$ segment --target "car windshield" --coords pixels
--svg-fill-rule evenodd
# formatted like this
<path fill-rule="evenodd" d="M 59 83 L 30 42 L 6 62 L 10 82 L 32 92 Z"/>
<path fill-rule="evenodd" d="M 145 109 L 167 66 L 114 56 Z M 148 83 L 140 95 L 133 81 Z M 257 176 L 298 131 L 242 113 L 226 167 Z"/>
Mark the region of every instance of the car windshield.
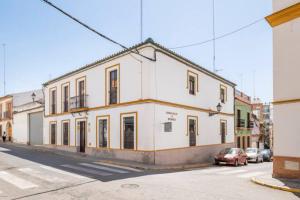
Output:
<path fill-rule="evenodd" d="M 247 150 L 246 148 L 246 153 L 256 153 L 258 151 L 254 148 L 248 148 Z"/>
<path fill-rule="evenodd" d="M 227 148 L 223 150 L 219 153 L 226 154 L 237 154 L 238 150 L 238 149 L 231 148 Z"/>

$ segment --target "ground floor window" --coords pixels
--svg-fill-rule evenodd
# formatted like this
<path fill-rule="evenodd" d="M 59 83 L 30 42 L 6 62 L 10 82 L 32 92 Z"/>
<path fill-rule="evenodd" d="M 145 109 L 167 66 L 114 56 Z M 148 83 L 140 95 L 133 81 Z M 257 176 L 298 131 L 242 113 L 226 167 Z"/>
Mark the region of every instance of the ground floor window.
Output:
<path fill-rule="evenodd" d="M 109 125 L 109 117 L 100 117 L 96 120 L 98 120 L 97 143 L 98 144 L 97 147 L 108 147 L 108 143 Z"/>
<path fill-rule="evenodd" d="M 220 125 L 220 130 L 221 138 L 221 142 L 222 144 L 226 143 L 226 139 L 227 129 L 227 122 L 225 120 L 221 120 Z"/>
<path fill-rule="evenodd" d="M 51 123 L 50 126 L 50 144 L 51 144 L 55 145 L 56 143 L 56 123 Z"/>
<path fill-rule="evenodd" d="M 69 145 L 69 122 L 67 121 L 66 123 L 66 121 L 62 123 L 62 129 L 63 141 L 63 145 Z"/>
<path fill-rule="evenodd" d="M 198 118 L 195 116 L 188 116 L 187 119 L 187 123 L 188 131 L 187 135 L 189 136 L 189 146 L 196 146 L 196 137 L 198 130 L 197 123 L 198 125 Z"/>
<path fill-rule="evenodd" d="M 137 149 L 137 113 L 134 112 L 134 113 L 121 114 L 121 134 L 122 136 L 121 141 L 122 141 L 121 143 L 124 149 Z"/>

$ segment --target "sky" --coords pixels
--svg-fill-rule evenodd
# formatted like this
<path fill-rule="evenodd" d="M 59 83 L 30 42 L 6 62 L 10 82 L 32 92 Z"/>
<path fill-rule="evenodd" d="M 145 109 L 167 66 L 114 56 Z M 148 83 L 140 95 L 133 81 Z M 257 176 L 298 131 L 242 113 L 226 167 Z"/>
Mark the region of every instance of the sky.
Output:
<path fill-rule="evenodd" d="M 121 48 L 89 31 L 39 0 L 0 0 L 0 44 L 6 43 L 6 94 L 42 88 L 42 84 L 48 80 L 73 70 L 121 50 Z M 236 83 L 238 89 L 249 95 L 261 98 L 262 102 L 272 102 L 272 29 L 264 19 L 243 30 L 216 41 L 216 66 L 218 74 Z M 150 37 L 156 42 L 168 48 L 204 41 L 213 38 L 212 0 L 143 0 L 143 40 Z M 140 42 L 140 0 L 49 0 L 54 4 L 75 16 L 100 32 L 129 47 Z M 272 0 L 215 0 L 215 35 L 219 36 L 240 28 L 272 13 Z M 208 69 L 213 71 L 213 46 L 211 41 L 202 45 L 172 50 Z M 1 44 L 0 59 L 0 95 L 4 95 L 3 86 L 3 74 L 4 58 L 3 49 Z"/>

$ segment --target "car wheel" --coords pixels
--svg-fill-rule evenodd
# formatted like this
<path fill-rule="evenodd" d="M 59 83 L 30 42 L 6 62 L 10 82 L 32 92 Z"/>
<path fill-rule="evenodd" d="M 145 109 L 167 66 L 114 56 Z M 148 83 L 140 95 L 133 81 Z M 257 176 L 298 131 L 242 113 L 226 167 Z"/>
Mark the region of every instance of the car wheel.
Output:
<path fill-rule="evenodd" d="M 215 161 L 215 165 L 219 165 L 219 163 L 216 159 Z"/>
<path fill-rule="evenodd" d="M 261 163 L 265 162 L 264 161 L 263 157 L 261 160 Z"/>
<path fill-rule="evenodd" d="M 236 158 L 234 165 L 236 167 L 239 165 L 238 160 Z"/>
<path fill-rule="evenodd" d="M 256 163 L 259 163 L 259 158 L 257 157 L 256 159 Z"/>
<path fill-rule="evenodd" d="M 245 159 L 244 165 L 248 165 L 248 161 L 249 160 Z"/>

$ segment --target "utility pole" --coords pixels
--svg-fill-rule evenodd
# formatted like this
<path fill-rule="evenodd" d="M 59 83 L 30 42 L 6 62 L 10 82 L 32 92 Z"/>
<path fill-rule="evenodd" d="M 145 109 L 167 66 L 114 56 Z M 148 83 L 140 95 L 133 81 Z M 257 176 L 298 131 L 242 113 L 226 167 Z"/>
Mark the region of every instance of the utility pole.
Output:
<path fill-rule="evenodd" d="M 213 1 L 213 10 L 212 8 L 213 12 L 213 17 L 212 15 L 213 23 L 213 72 L 216 73 L 215 58 L 215 0 L 211 0 Z"/>
<path fill-rule="evenodd" d="M 143 42 L 143 0 L 140 0 L 140 41 Z"/>
<path fill-rule="evenodd" d="M 6 44 L 4 43 L 2 44 L 3 48 L 3 73 L 4 71 L 3 76 L 3 87 L 4 87 L 3 89 L 4 97 L 6 93 Z"/>

